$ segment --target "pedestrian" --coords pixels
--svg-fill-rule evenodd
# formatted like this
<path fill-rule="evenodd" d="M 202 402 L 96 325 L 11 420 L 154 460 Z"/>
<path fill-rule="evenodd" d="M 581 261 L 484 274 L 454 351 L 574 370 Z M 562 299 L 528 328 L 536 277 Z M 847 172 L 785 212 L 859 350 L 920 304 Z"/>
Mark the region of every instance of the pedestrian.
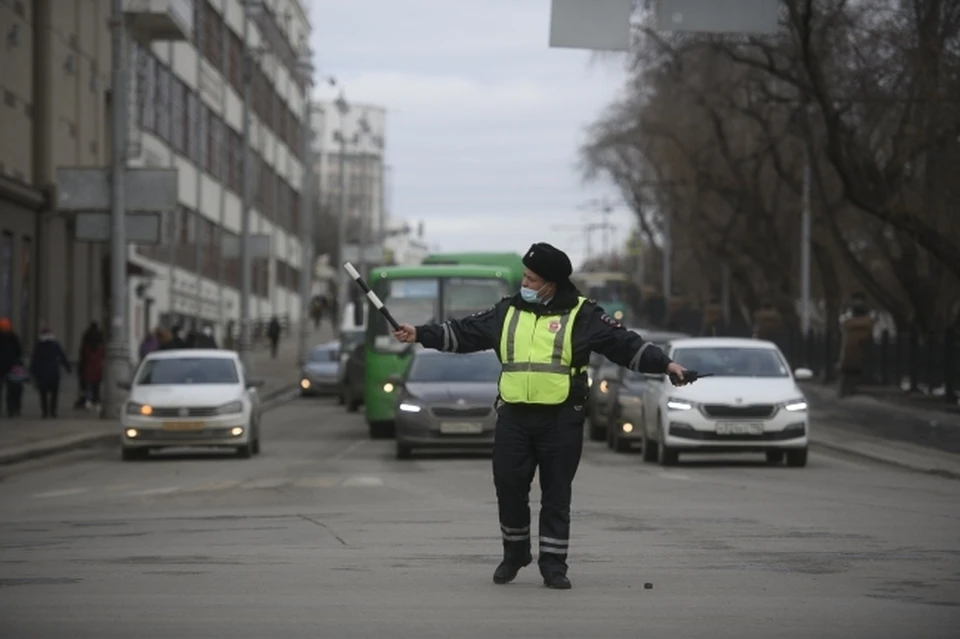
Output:
<path fill-rule="evenodd" d="M 661 350 L 607 315 L 595 301 L 583 298 L 569 279 L 573 269 L 566 254 L 547 243 L 537 243 L 523 256 L 524 272 L 521 290 L 490 309 L 467 318 L 417 326 L 403 324 L 394 334 L 399 341 L 448 352 L 466 353 L 494 349 L 502 364 L 496 405 L 497 419 L 492 465 L 503 545 L 503 560 L 493 574 L 495 584 L 512 582 L 521 568 L 532 562 L 529 493 L 534 474 L 538 472 L 542 496 L 539 520 L 539 569 L 547 588 L 570 589 L 567 560 L 570 535 L 571 486 L 581 457 L 588 384 L 586 373 L 592 351 L 634 371 L 675 375 L 682 385 L 684 368 L 671 361 Z"/>
<path fill-rule="evenodd" d="M 160 348 L 159 329 L 155 329 L 147 334 L 142 341 L 139 347 L 139 358 L 141 361 L 151 353 L 159 349 Z"/>
<path fill-rule="evenodd" d="M 200 333 L 195 336 L 194 348 L 211 349 L 217 349 L 218 347 L 213 334 L 213 329 L 209 326 L 205 326 Z"/>
<path fill-rule="evenodd" d="M 270 343 L 271 357 L 275 359 L 277 357 L 278 349 L 278 344 L 281 332 L 281 327 L 278 318 L 274 315 L 271 319 L 268 328 L 268 338 Z"/>
<path fill-rule="evenodd" d="M 85 391 L 85 401 L 87 408 L 99 407 L 100 403 L 100 388 L 103 378 L 105 354 L 105 342 L 103 334 L 96 323 L 92 323 L 86 335 L 85 340 L 82 346 L 81 369 L 80 373 Z"/>
<path fill-rule="evenodd" d="M 172 350 L 186 348 L 186 344 L 183 337 L 183 330 L 182 325 L 178 324 L 172 328 L 171 334 L 172 336 L 168 348 Z"/>
<path fill-rule="evenodd" d="M 32 354 L 30 366 L 30 372 L 40 396 L 41 410 L 43 418 L 51 417 L 56 418 L 61 375 L 60 371 L 61 367 L 70 373 L 71 367 L 61 345 L 49 327 L 44 326 L 41 330 Z"/>
<path fill-rule="evenodd" d="M 23 353 L 22 345 L 18 335 L 14 332 L 11 321 L 6 317 L 1 317 L 0 322 L 0 405 L 6 397 L 6 412 L 9 417 L 14 417 L 19 411 L 19 400 L 18 391 L 22 391 L 22 383 L 18 383 L 10 377 L 11 373 L 16 366 L 21 366 Z"/>

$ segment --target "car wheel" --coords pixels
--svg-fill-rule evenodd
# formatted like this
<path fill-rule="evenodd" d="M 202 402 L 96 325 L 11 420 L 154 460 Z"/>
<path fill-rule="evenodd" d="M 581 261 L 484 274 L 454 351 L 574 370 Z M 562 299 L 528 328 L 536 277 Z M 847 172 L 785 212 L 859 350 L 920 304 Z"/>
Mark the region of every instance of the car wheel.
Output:
<path fill-rule="evenodd" d="M 398 441 L 397 440 L 395 455 L 397 460 L 404 460 L 412 458 L 412 451 L 411 447 Z"/>
<path fill-rule="evenodd" d="M 589 437 L 591 441 L 603 441 L 606 436 L 606 428 L 595 424 L 593 420 L 591 419 L 589 430 Z"/>
<path fill-rule="evenodd" d="M 121 449 L 121 459 L 124 461 L 129 461 L 142 460 L 147 458 L 149 453 L 149 449 L 123 446 Z"/>
<path fill-rule="evenodd" d="M 784 452 L 781 450 L 772 450 L 765 453 L 767 463 L 773 465 L 782 463 L 784 459 Z"/>
<path fill-rule="evenodd" d="M 236 449 L 236 453 L 239 458 L 245 459 L 249 459 L 252 455 L 252 446 L 249 444 L 245 444 L 237 447 Z"/>
<path fill-rule="evenodd" d="M 647 435 L 645 410 L 641 409 L 641 413 L 639 423 L 641 429 L 642 445 L 642 461 L 650 463 L 657 461 L 657 444 L 650 439 Z"/>
<path fill-rule="evenodd" d="M 794 450 L 790 450 L 786 451 L 786 461 L 788 466 L 793 467 L 804 467 L 807 465 L 808 455 L 808 450 L 805 446 L 805 448 Z"/>
<path fill-rule="evenodd" d="M 387 439 L 394 436 L 395 427 L 394 422 L 382 421 L 380 422 L 371 422 L 368 424 L 370 437 L 372 439 Z"/>
<path fill-rule="evenodd" d="M 259 433 L 256 439 L 253 440 L 251 444 L 251 450 L 252 454 L 256 455 L 260 454 L 261 451 Z"/>
<path fill-rule="evenodd" d="M 614 435 L 614 448 L 615 452 L 622 453 L 629 452 L 631 447 L 630 441 L 624 438 Z"/>
<path fill-rule="evenodd" d="M 661 418 L 659 427 L 660 439 L 658 443 L 658 461 L 661 466 L 672 466 L 677 464 L 679 460 L 679 452 L 668 447 L 665 442 L 665 436 Z"/>
<path fill-rule="evenodd" d="M 360 403 L 356 400 L 355 400 L 352 389 L 348 387 L 347 391 L 347 395 L 345 400 L 348 412 L 354 413 L 358 411 Z"/>

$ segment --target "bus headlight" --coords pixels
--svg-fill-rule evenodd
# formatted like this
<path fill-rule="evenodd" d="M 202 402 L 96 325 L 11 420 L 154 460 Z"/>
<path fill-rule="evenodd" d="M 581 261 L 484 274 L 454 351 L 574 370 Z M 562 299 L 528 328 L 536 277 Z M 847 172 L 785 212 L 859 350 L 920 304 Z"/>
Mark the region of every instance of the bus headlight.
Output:
<path fill-rule="evenodd" d="M 393 393 L 394 389 L 395 388 L 393 384 L 389 382 L 388 382 L 384 384 L 383 388 L 384 392 L 389 393 Z"/>

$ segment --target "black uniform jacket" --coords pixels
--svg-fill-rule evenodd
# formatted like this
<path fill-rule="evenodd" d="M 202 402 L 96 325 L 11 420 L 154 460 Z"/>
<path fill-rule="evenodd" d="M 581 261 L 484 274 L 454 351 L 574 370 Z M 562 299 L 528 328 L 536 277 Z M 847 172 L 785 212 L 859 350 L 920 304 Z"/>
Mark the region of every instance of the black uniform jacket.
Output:
<path fill-rule="evenodd" d="M 449 320 L 440 324 L 429 324 L 416 326 L 416 340 L 425 347 L 446 352 L 467 353 L 493 349 L 498 354 L 502 328 L 509 306 L 541 315 L 555 315 L 565 313 L 575 308 L 580 294 L 574 286 L 561 288 L 547 305 L 526 303 L 519 294 L 504 298 L 490 309 L 459 320 Z M 639 372 L 664 374 L 670 360 L 657 345 L 644 341 L 639 334 L 625 329 L 619 322 L 608 316 L 597 303 L 589 299 L 580 309 L 574 323 L 572 337 L 572 366 L 577 369 L 587 367 L 591 352 L 597 352 L 616 364 Z M 580 403 L 585 402 L 589 394 L 586 373 L 575 375 L 571 385 L 570 401 Z"/>

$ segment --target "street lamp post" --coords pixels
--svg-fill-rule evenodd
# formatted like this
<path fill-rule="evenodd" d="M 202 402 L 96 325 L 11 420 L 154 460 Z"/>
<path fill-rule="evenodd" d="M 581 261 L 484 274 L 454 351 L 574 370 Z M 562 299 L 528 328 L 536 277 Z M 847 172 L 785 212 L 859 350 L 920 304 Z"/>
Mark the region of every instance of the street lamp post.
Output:
<path fill-rule="evenodd" d="M 334 138 L 339 144 L 339 170 L 338 174 L 339 186 L 338 236 L 337 241 L 338 253 L 341 262 L 343 261 L 346 245 L 347 204 L 346 173 L 346 150 L 347 140 L 344 133 L 344 118 L 349 113 L 350 107 L 342 93 L 334 103 L 340 115 L 340 130 L 334 134 Z M 347 300 L 347 287 L 348 283 L 346 273 L 340 266 L 336 264 L 338 273 L 337 300 L 337 311 L 341 316 L 345 312 Z M 340 325 L 338 317 L 337 330 L 339 330 Z"/>
<path fill-rule="evenodd" d="M 117 385 L 129 372 L 129 360 L 127 342 L 126 301 L 126 262 L 127 258 L 125 230 L 125 171 L 127 136 L 127 55 L 125 49 L 125 26 L 122 0 L 112 0 L 111 9 L 112 49 L 112 119 L 111 123 L 112 145 L 110 197 L 111 213 L 111 250 L 110 275 L 111 325 L 108 335 L 106 377 L 103 411 L 103 417 L 112 418 L 119 416 L 124 397 Z"/>
<path fill-rule="evenodd" d="M 237 351 L 247 373 L 251 371 L 250 314 L 251 280 L 250 223 L 251 210 L 251 192 L 252 186 L 249 173 L 250 163 L 250 100 L 253 58 L 249 46 L 249 21 L 251 13 L 255 10 L 256 0 L 244 0 L 243 8 L 242 44 L 243 48 L 242 127 L 242 186 L 241 231 L 239 256 L 240 260 L 240 332 Z"/>

